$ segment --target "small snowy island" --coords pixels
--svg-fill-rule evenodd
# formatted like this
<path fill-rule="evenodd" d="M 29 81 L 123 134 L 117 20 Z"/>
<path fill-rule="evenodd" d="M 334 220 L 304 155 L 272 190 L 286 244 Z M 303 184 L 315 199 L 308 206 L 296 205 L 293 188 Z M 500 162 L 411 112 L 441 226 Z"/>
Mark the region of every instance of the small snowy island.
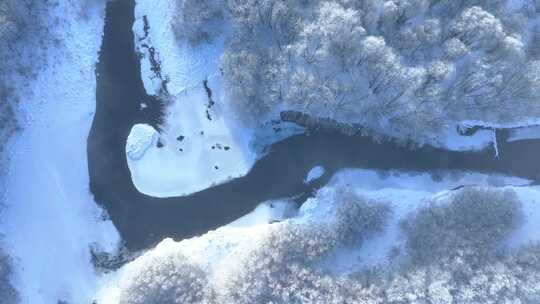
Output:
<path fill-rule="evenodd" d="M 249 170 L 251 160 L 249 155 L 226 134 L 208 129 L 199 132 L 200 129 L 181 128 L 176 134 L 182 134 L 175 137 L 164 133 L 160 134 L 151 126 L 144 124 L 136 124 L 132 129 L 127 139 L 126 150 L 128 165 L 131 172 L 133 183 L 140 192 L 154 197 L 166 197 L 187 195 L 227 181 L 232 178 L 242 176 Z M 187 126 L 194 125 L 187 122 Z"/>

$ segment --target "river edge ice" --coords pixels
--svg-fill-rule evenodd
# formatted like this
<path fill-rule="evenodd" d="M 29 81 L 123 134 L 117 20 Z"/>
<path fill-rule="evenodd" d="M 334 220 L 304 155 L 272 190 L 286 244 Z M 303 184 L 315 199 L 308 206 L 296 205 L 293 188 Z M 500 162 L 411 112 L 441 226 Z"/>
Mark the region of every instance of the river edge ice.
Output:
<path fill-rule="evenodd" d="M 86 142 L 95 110 L 96 81 L 94 72 L 103 33 L 105 4 L 97 1 L 87 7 L 67 1 L 57 1 L 57 6 L 51 6 L 48 26 L 58 35 L 60 44 L 48 48 L 46 57 L 35 79 L 13 79 L 22 102 L 17 114 L 23 129 L 9 141 L 7 148 L 10 152 L 9 171 L 4 181 L 7 191 L 5 195 L 6 206 L 2 213 L 1 230 L 6 251 L 14 260 L 13 284 L 19 293 L 22 304 L 48 304 L 63 301 L 71 303 L 91 303 L 94 294 L 98 288 L 100 278 L 91 261 L 91 247 L 112 253 L 116 250 L 120 238 L 112 222 L 104 219 L 104 212 L 96 203 L 90 194 Z M 29 48 L 41 48 L 43 45 L 25 45 Z M 81 19 L 83 9 L 86 17 Z"/>

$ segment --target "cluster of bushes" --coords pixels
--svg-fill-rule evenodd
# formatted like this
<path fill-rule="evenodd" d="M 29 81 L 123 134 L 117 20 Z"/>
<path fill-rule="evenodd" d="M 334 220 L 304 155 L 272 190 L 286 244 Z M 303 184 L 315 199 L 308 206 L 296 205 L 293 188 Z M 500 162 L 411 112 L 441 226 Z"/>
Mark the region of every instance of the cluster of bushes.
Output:
<path fill-rule="evenodd" d="M 347 275 L 330 274 L 320 265 L 320 261 L 342 246 L 355 245 L 384 228 L 385 220 L 391 211 L 386 204 L 367 200 L 344 188 L 320 190 L 312 209 L 299 220 L 291 220 L 271 225 L 269 229 L 236 252 L 228 255 L 218 268 L 204 270 L 178 253 L 170 254 L 164 259 L 151 258 L 147 261 L 139 261 L 144 267 L 130 275 L 123 284 L 122 303 L 233 303 L 237 304 L 260 303 L 394 303 L 534 303 L 540 300 L 540 246 L 525 247 L 513 252 L 502 250 L 504 241 L 519 224 L 522 218 L 521 203 L 512 191 L 478 187 L 458 190 L 446 198 L 435 201 L 407 216 L 401 225 L 406 244 L 402 254 L 395 255 L 390 267 L 362 269 Z M 326 216 L 311 216 L 322 211 Z"/>
<path fill-rule="evenodd" d="M 18 303 L 19 299 L 18 293 L 12 286 L 10 281 L 10 277 L 12 272 L 12 262 L 8 255 L 5 254 L 0 247 L 0 303 Z"/>
<path fill-rule="evenodd" d="M 9 80 L 7 76 L 10 71 L 9 63 L 12 59 L 10 52 L 12 49 L 12 44 L 16 40 L 22 24 L 18 16 L 17 6 L 15 1 L 7 0 L 0 2 L 0 215 L 4 204 L 2 197 L 3 190 L 1 186 L 2 178 L 5 173 L 5 161 L 6 157 L 4 148 L 8 139 L 18 128 L 15 117 L 13 100 L 14 96 L 13 90 L 9 85 Z M 1 244 L 2 240 L 0 234 L 0 303 L 18 303 L 19 299 L 18 294 L 11 284 L 10 279 L 12 271 L 12 265 L 11 260 L 8 255 L 4 253 L 4 249 Z"/>
<path fill-rule="evenodd" d="M 2 0 L 0 4 L 0 177 L 2 172 L 3 159 L 2 153 L 8 139 L 20 127 L 15 114 L 20 101 L 18 90 L 22 89 L 21 82 L 31 83 L 39 71 L 47 63 L 43 56 L 52 42 L 58 43 L 50 27 L 44 26 L 44 22 L 49 16 L 49 12 L 55 5 L 54 1 L 12 0 Z"/>
<path fill-rule="evenodd" d="M 224 19 L 223 2 L 219 0 L 213 1 L 186 1 L 176 1 L 178 15 L 173 26 L 175 33 L 179 39 L 187 39 L 191 44 L 196 45 L 205 42 L 211 42 L 213 38 L 221 32 L 220 21 Z"/>
<path fill-rule="evenodd" d="M 9 86 L 7 75 L 10 69 L 6 63 L 10 60 L 10 52 L 12 44 L 16 38 L 22 25 L 15 10 L 16 6 L 14 1 L 2 1 L 0 4 L 0 74 L 0 153 L 2 152 L 6 142 L 9 137 L 16 129 L 15 118 L 12 99 L 14 95 L 12 90 Z M 1 164 L 1 156 L 0 154 L 0 166 Z"/>
<path fill-rule="evenodd" d="M 526 0 L 520 9 L 509 9 L 510 0 L 480 0 L 466 1 L 444 0 L 379 0 L 359 1 L 337 0 L 242 0 L 178 0 L 177 31 L 194 44 L 210 41 L 220 27 L 233 28 L 221 61 L 229 100 L 241 119 L 252 126 L 276 116 L 282 109 L 297 110 L 316 116 L 332 118 L 342 122 L 358 123 L 400 138 L 408 138 L 420 143 L 435 142 L 443 127 L 461 120 L 478 120 L 490 123 L 509 123 L 540 116 L 540 82 L 539 29 L 538 24 L 540 3 L 534 0 Z"/>
<path fill-rule="evenodd" d="M 508 190 L 504 191 L 488 188 L 465 188 L 452 194 L 449 202 L 431 202 L 428 207 L 420 208 L 401 224 L 407 240 L 407 250 L 414 263 L 425 264 L 443 258 L 484 258 L 497 250 L 497 246 L 508 237 L 511 232 L 518 227 L 522 221 L 521 204 L 515 192 Z"/>
<path fill-rule="evenodd" d="M 17 35 L 19 26 L 20 28 L 20 23 L 16 15 L 14 15 L 14 1 L 3 1 L 0 5 L 0 36 L 3 41 L 8 41 Z"/>
<path fill-rule="evenodd" d="M 154 258 L 154 261 L 147 261 L 139 270 L 140 272 L 134 273 L 123 281 L 121 288 L 122 292 L 120 295 L 120 304 L 165 304 L 202 303 L 205 295 L 205 288 L 207 284 L 207 276 L 198 265 L 190 263 L 188 258 L 181 254 L 173 254 L 160 259 Z"/>

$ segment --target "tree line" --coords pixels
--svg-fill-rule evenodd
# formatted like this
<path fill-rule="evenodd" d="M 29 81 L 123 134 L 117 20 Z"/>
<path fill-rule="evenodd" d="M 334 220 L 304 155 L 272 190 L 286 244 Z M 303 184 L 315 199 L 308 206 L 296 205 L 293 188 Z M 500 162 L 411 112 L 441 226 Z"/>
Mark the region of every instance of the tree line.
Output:
<path fill-rule="evenodd" d="M 250 126 L 275 117 L 284 109 L 303 111 L 310 115 L 332 118 L 342 122 L 358 123 L 401 139 L 411 139 L 419 143 L 437 143 L 443 129 L 460 121 L 473 120 L 489 123 L 515 123 L 540 116 L 540 29 L 538 25 L 540 2 L 533 0 L 523 1 L 523 8 L 510 10 L 509 1 L 472 0 L 375 0 L 359 1 L 337 0 L 246 0 L 178 0 L 177 17 L 173 25 L 181 41 L 193 44 L 210 43 L 224 29 L 230 33 L 221 62 L 229 101 L 240 119 Z"/>

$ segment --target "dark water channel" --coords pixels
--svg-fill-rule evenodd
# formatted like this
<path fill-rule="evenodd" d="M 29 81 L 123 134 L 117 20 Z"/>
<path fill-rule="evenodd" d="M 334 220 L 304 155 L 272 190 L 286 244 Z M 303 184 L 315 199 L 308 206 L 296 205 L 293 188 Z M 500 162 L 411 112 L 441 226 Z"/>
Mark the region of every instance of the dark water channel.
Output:
<path fill-rule="evenodd" d="M 129 248 L 134 250 L 148 247 L 167 237 L 180 239 L 200 234 L 228 223 L 249 212 L 259 203 L 265 200 L 312 193 L 314 187 L 324 184 L 335 171 L 347 167 L 428 171 L 443 169 L 469 170 L 506 173 L 528 178 L 537 178 L 540 166 L 537 155 L 540 150 L 540 141 L 525 141 L 501 144 L 500 149 L 501 158 L 495 160 L 493 149 L 472 153 L 454 152 L 428 147 L 412 151 L 391 143 L 375 143 L 369 137 L 343 135 L 319 132 L 295 136 L 273 145 L 270 153 L 258 161 L 248 175 L 186 197 L 156 198 L 139 193 L 132 183 L 125 155 L 125 142 L 132 126 L 137 123 L 149 123 L 155 126 L 159 123 L 161 109 L 155 97 L 146 95 L 140 75 L 140 62 L 134 46 L 132 27 L 134 19 L 134 0 L 119 0 L 108 3 L 105 30 L 97 72 L 96 113 L 88 141 L 88 152 L 91 189 L 97 202 L 105 208 Z M 307 186 L 302 182 L 307 172 L 315 165 L 323 165 L 327 171 L 317 185 Z M 139 104 L 144 101 L 149 107 L 141 111 Z"/>

